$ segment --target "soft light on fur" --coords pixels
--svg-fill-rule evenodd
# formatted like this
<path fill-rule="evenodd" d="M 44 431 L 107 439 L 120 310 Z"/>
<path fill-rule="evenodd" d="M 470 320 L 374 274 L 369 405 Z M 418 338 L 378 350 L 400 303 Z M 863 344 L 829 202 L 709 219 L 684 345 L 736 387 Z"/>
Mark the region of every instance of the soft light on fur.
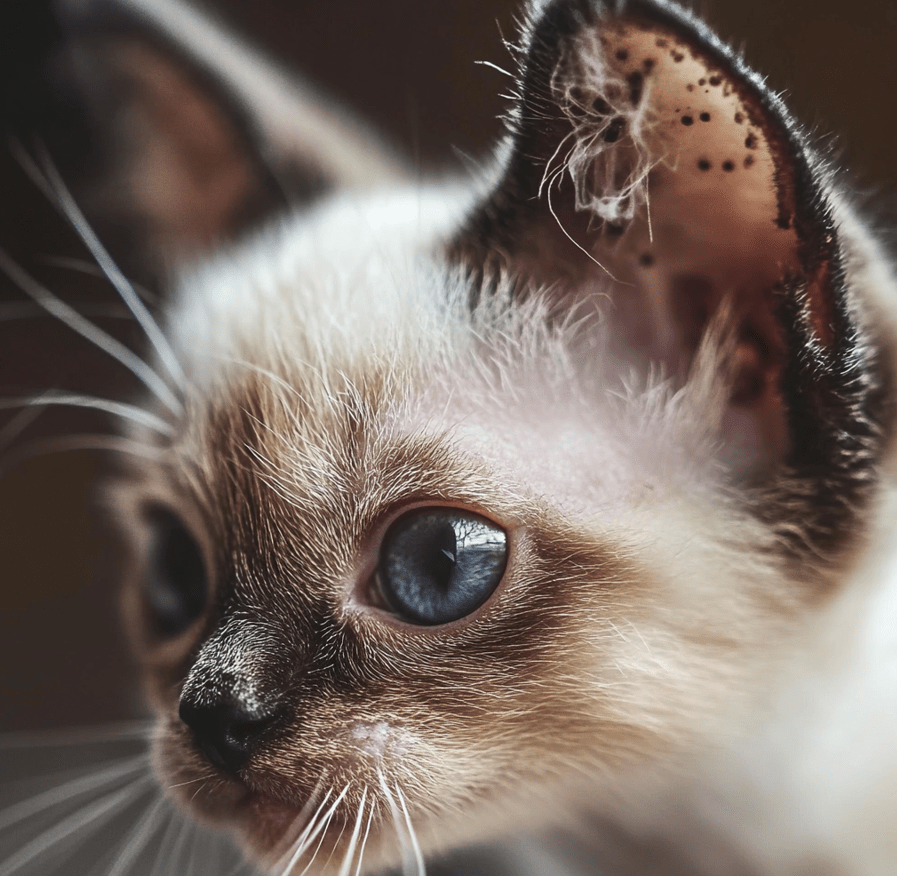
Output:
<path fill-rule="evenodd" d="M 270 180 L 315 169 L 301 205 L 183 270 L 165 310 L 160 362 L 170 349 L 180 377 L 177 404 L 147 401 L 128 437 L 154 451 L 109 489 L 109 502 L 131 548 L 124 609 L 157 723 L 152 759 L 162 784 L 190 815 L 235 833 L 250 857 L 276 875 L 372 873 L 396 865 L 421 874 L 426 858 L 465 846 L 557 832 L 621 873 L 887 876 L 894 860 L 893 635 L 881 617 L 894 618 L 892 374 L 897 286 L 880 249 L 777 96 L 699 21 L 666 0 L 545 0 L 526 9 L 515 107 L 492 170 L 474 185 L 398 182 L 391 156 L 363 162 L 372 147 L 277 73 L 258 83 L 239 43 L 214 64 L 223 32 L 167 2 L 140 14 L 225 93 L 195 92 L 225 167 L 238 163 L 240 187 L 223 184 L 191 246 L 236 232 L 237 218 L 273 198 Z M 432 507 L 476 515 L 505 534 L 509 551 L 500 584 L 476 609 L 448 623 L 423 626 L 393 608 L 378 582 L 378 560 L 391 525 L 411 511 Z M 209 587 L 196 614 L 173 633 L 161 634 L 151 600 L 160 515 L 177 522 L 197 549 Z M 185 704 L 213 711 L 237 705 L 245 724 L 265 722 L 244 762 L 227 764 L 185 715 Z M 175 203 L 134 199 L 156 249 L 177 232 L 163 218 L 186 213 Z M 144 125 L 166 112 L 140 68 L 121 75 L 153 100 L 134 111 Z M 168 192 L 169 167 L 125 183 L 139 192 Z M 113 71 L 143 55 L 111 52 Z M 336 136 L 347 151 L 324 156 Z M 190 130 L 191 151 L 207 148 Z"/>

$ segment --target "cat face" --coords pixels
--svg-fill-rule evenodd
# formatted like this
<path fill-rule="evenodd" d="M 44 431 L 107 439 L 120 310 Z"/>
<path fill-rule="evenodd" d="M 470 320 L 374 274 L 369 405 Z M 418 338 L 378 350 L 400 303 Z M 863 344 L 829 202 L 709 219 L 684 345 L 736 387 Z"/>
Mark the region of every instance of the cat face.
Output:
<path fill-rule="evenodd" d="M 253 856 L 282 872 L 348 873 L 357 859 L 370 869 L 499 835 L 609 817 L 726 743 L 761 703 L 808 621 L 846 576 L 886 447 L 890 287 L 877 252 L 784 108 L 751 71 L 692 16 L 667 3 L 554 0 L 529 7 L 519 54 L 518 96 L 492 170 L 478 186 L 415 186 L 351 130 L 319 117 L 295 94 L 254 88 L 235 61 L 207 142 L 228 182 L 214 198 L 194 197 L 169 163 L 153 161 L 148 182 L 126 161 L 122 170 L 156 249 L 178 238 L 178 217 L 203 207 L 197 238 L 228 233 L 277 199 L 259 132 L 297 177 L 311 205 L 185 273 L 167 312 L 157 357 L 179 392 L 147 404 L 146 425 L 132 431 L 153 453 L 112 495 L 134 558 L 125 587 L 125 610 L 158 724 L 155 757 L 161 782 L 191 813 L 235 830 Z M 201 70 L 211 65 L 219 33 L 173 7 L 162 14 Z M 110 56 L 113 74 L 132 84 L 153 69 L 139 43 L 127 40 Z M 139 106 L 140 137 L 156 148 L 154 120 L 173 111 L 153 99 Z M 186 100 L 178 129 L 211 112 Z M 279 100 L 285 100 L 296 125 L 277 128 Z"/>

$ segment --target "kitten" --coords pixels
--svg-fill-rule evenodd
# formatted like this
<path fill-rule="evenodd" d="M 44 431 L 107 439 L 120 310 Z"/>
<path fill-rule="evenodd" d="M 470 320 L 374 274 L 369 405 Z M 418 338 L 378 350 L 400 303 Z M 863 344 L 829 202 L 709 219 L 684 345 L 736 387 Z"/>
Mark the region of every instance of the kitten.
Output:
<path fill-rule="evenodd" d="M 185 5 L 122 2 L 112 18 L 70 3 L 72 89 L 97 125 L 111 105 L 121 141 L 112 183 L 91 189 L 98 216 L 128 216 L 145 263 L 185 262 L 158 328 L 102 249 L 45 159 L 31 173 L 50 186 L 147 331 L 154 369 L 130 363 L 147 387 L 141 406 L 124 408 L 128 440 L 142 452 L 109 490 L 108 503 L 130 547 L 124 594 L 126 620 L 156 720 L 152 759 L 161 784 L 194 819 L 225 827 L 264 871 L 280 874 L 374 872 L 401 864 L 410 872 L 449 850 L 517 837 L 565 834 L 587 856 L 580 872 L 691 874 L 888 874 L 894 869 L 894 697 L 893 408 L 897 286 L 884 255 L 826 162 L 766 85 L 692 14 L 661 0 L 533 2 L 525 11 L 508 134 L 479 180 L 418 183 L 366 130 L 336 113 Z M 2 266 L 33 298 L 49 300 L 7 257 Z M 566 864 L 529 858 L 522 872 L 561 872 Z M 276 213 L 287 189 L 292 209 Z M 247 234 L 257 217 L 277 217 Z"/>

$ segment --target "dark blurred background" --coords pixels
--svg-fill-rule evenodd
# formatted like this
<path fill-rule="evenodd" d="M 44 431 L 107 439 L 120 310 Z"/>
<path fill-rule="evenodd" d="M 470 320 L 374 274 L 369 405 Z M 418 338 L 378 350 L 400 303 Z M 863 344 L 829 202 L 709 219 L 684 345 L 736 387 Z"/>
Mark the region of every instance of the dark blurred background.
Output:
<path fill-rule="evenodd" d="M 130 716 L 141 710 L 116 620 L 116 554 L 104 531 L 93 490 L 106 465 L 101 451 L 54 452 L 53 436 L 97 432 L 105 423 L 88 415 L 48 410 L 32 423 L 28 416 L 0 410 L 0 729 L 94 723 Z M 484 156 L 501 129 L 497 119 L 508 82 L 500 73 L 475 61 L 512 65 L 500 34 L 513 38 L 515 3 L 510 0 L 377 0 L 218 0 L 223 15 L 257 42 L 377 124 L 425 172 L 462 167 L 466 156 Z M 883 225 L 894 215 L 897 69 L 897 3 L 880 0 L 751 0 L 713 0 L 699 9 L 724 37 L 742 46 L 750 62 L 788 95 L 790 105 L 819 135 L 838 134 L 838 155 Z M 117 366 L 57 321 L 35 317 L 20 295 L 0 285 L 0 398 L 70 384 L 113 398 L 127 398 L 135 389 Z M 103 284 L 58 258 L 84 256 L 68 231 L 0 145 L 0 245 L 28 264 L 42 263 L 42 278 L 107 327 L 124 325 Z M 137 334 L 126 326 L 116 331 L 140 346 Z"/>

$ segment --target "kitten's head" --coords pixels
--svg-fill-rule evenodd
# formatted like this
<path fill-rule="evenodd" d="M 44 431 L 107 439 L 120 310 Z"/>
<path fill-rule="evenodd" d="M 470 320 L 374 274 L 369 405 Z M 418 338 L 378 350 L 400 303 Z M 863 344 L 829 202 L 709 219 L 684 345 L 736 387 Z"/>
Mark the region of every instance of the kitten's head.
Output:
<path fill-rule="evenodd" d="M 791 117 L 749 69 L 688 13 L 666 3 L 557 0 L 530 7 L 520 50 L 519 95 L 490 177 L 474 187 L 362 187 L 326 144 L 355 136 L 325 124 L 287 91 L 216 109 L 236 162 L 218 161 L 236 199 L 196 224 L 221 233 L 274 190 L 249 130 L 273 136 L 271 108 L 281 98 L 308 132 L 293 147 L 319 182 L 351 185 L 186 273 L 166 318 L 181 403 L 151 406 L 155 424 L 142 435 L 153 456 L 117 493 L 117 507 L 135 546 L 125 604 L 158 724 L 156 759 L 162 783 L 194 813 L 235 828 L 253 854 L 271 864 L 284 855 L 301 873 L 316 852 L 321 872 L 346 872 L 363 844 L 365 868 L 527 827 L 549 826 L 617 806 L 638 772 L 670 773 L 700 750 L 720 744 L 759 698 L 800 623 L 830 592 L 851 560 L 885 438 L 881 354 L 892 334 L 880 312 L 889 279 Z M 170 241 L 164 215 L 185 215 L 169 167 L 163 180 L 141 181 L 143 216 L 159 240 Z M 216 31 L 196 34 L 190 71 L 209 70 Z M 238 65 L 222 87 L 231 97 L 252 98 Z M 212 105 L 210 88 L 197 79 L 189 91 Z M 140 76 L 124 51 L 115 68 Z M 373 178 L 392 181 L 387 160 Z M 173 196 L 157 213 L 160 190 Z"/>

